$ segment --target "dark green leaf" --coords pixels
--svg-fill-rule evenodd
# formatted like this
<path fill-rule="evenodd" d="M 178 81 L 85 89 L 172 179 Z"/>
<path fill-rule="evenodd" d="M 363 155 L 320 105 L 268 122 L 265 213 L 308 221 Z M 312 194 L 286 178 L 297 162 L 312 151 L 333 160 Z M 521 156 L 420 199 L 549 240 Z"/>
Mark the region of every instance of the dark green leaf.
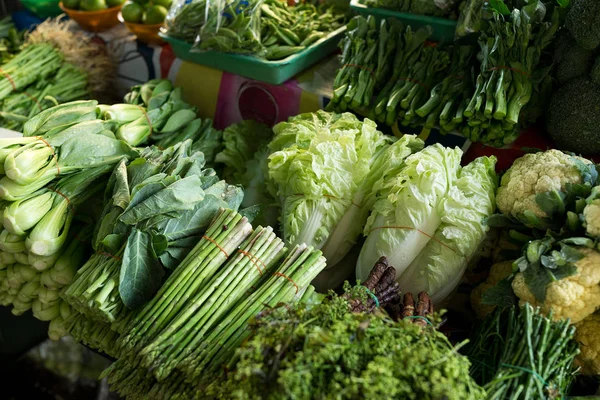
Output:
<path fill-rule="evenodd" d="M 558 5 L 562 8 L 566 8 L 569 7 L 570 3 L 570 0 L 557 0 Z"/>
<path fill-rule="evenodd" d="M 583 253 L 582 253 L 574 248 L 565 244 L 561 243 L 561 253 L 566 262 L 573 263 L 575 263 L 580 260 L 584 257 Z"/>
<path fill-rule="evenodd" d="M 485 305 L 493 305 L 501 307 L 511 307 L 515 305 L 517 301 L 517 298 L 513 290 L 511 285 L 512 277 L 503 279 L 494 286 L 489 289 L 482 294 L 482 299 L 481 303 Z"/>
<path fill-rule="evenodd" d="M 556 259 L 550 256 L 544 255 L 542 255 L 540 259 L 543 266 L 547 268 L 554 269 L 556 269 L 558 266 Z"/>
<path fill-rule="evenodd" d="M 254 206 L 247 207 L 242 210 L 239 211 L 239 214 L 247 218 L 250 223 L 260 214 L 261 210 L 261 206 L 259 205 L 252 205 Z"/>
<path fill-rule="evenodd" d="M 569 245 L 581 246 L 584 247 L 593 248 L 594 246 L 594 242 L 592 239 L 585 237 L 571 237 L 573 238 L 569 238 L 562 240 L 562 243 Z"/>
<path fill-rule="evenodd" d="M 584 163 L 581 159 L 574 157 L 570 157 L 574 165 L 577 168 L 581 175 L 583 184 L 587 184 L 586 183 L 592 186 L 595 186 L 598 180 L 598 171 L 594 164 L 588 164 Z"/>
<path fill-rule="evenodd" d="M 542 210 L 546 213 L 549 218 L 553 218 L 556 216 L 563 215 L 565 212 L 565 203 L 564 201 L 565 197 L 564 193 L 554 190 L 545 193 L 541 193 L 536 196 L 536 202 Z"/>
<path fill-rule="evenodd" d="M 548 269 L 542 267 L 541 262 L 534 262 L 528 264 L 527 268 L 522 272 L 525 282 L 538 302 L 544 302 L 546 295 L 547 286 L 554 280 L 552 274 L 550 274 Z"/>
<path fill-rule="evenodd" d="M 534 238 L 524 233 L 511 229 L 509 232 L 509 237 L 515 241 L 519 243 L 526 243 L 534 239 Z"/>
<path fill-rule="evenodd" d="M 552 271 L 552 275 L 553 275 L 555 281 L 557 281 L 573 275 L 577 272 L 577 268 L 574 264 L 569 264 Z"/>
<path fill-rule="evenodd" d="M 489 226 L 494 228 L 498 228 L 517 229 L 522 228 L 522 224 L 515 220 L 505 215 L 501 214 L 493 214 L 484 221 Z"/>
<path fill-rule="evenodd" d="M 502 15 L 510 15 L 510 11 L 508 7 L 504 2 L 503 0 L 490 0 L 489 3 L 489 7 L 494 11 Z"/>
<path fill-rule="evenodd" d="M 117 234 L 113 233 L 105 236 L 99 243 L 104 247 L 106 251 L 112 254 L 116 254 L 122 247 L 125 243 L 127 236 L 124 234 Z M 100 250 L 98 247 L 96 250 Z"/>
<path fill-rule="evenodd" d="M 161 266 L 152 249 L 152 236 L 148 233 L 133 228 L 132 234 L 129 236 L 124 253 L 120 274 L 119 291 L 121 298 L 126 306 L 132 310 L 141 306 L 151 299 L 160 287 L 164 271 Z"/>
<path fill-rule="evenodd" d="M 157 235 L 152 235 L 152 247 L 154 254 L 158 256 L 159 255 L 165 252 L 167 248 L 169 245 L 168 241 L 165 235 L 159 234 L 155 234 Z"/>
<path fill-rule="evenodd" d="M 157 215 L 194 209 L 197 202 L 201 201 L 204 197 L 204 192 L 201 188 L 201 182 L 199 176 L 192 176 L 179 180 L 154 194 L 133 207 L 130 205 L 120 218 L 124 223 L 133 225 L 139 222 Z"/>

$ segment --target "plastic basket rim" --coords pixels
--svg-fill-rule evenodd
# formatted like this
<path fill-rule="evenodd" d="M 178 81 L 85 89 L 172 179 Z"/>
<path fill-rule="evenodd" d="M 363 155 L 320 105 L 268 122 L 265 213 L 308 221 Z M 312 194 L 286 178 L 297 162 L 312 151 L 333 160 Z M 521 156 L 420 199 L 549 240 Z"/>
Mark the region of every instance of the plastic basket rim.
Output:
<path fill-rule="evenodd" d="M 425 23 L 442 25 L 455 28 L 457 25 L 457 21 L 448 19 L 416 14 L 408 13 L 382 8 L 369 7 L 363 4 L 359 3 L 359 0 L 351 0 L 350 6 L 357 11 L 368 11 L 374 14 L 378 14 L 382 16 L 393 17 L 399 17 L 416 21 L 424 22 Z"/>
<path fill-rule="evenodd" d="M 339 28 L 329 33 L 329 34 L 313 43 L 308 47 L 297 53 L 280 60 L 272 61 L 248 55 L 233 53 L 220 52 L 212 50 L 204 52 L 192 53 L 193 54 L 201 54 L 225 56 L 237 58 L 242 58 L 248 62 L 260 65 L 267 65 L 275 67 L 282 66 L 293 63 L 297 58 L 301 58 L 306 55 L 317 49 L 319 45 L 345 32 L 346 30 L 346 25 L 344 25 Z M 164 27 L 159 31 L 159 36 L 163 38 L 167 42 L 185 46 L 191 49 L 192 45 L 185 41 L 169 36 Z"/>

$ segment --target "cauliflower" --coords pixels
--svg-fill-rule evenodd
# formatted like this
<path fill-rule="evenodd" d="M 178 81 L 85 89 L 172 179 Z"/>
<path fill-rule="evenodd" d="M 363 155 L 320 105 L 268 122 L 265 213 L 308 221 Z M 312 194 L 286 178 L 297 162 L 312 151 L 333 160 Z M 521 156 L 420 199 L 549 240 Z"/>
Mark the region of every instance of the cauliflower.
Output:
<path fill-rule="evenodd" d="M 577 365 L 581 367 L 582 374 L 587 375 L 600 375 L 600 314 L 596 313 L 589 316 L 575 325 L 576 329 L 575 337 L 575 341 L 579 343 L 580 352 L 575 361 Z"/>
<path fill-rule="evenodd" d="M 585 256 L 574 264 L 578 268 L 575 274 L 550 283 L 546 289 L 546 297 L 543 303 L 538 302 L 526 283 L 522 273 L 517 273 L 512 283 L 513 291 L 520 300 L 521 305 L 527 302 L 534 306 L 539 306 L 545 314 L 552 311 L 554 320 L 569 318 L 575 324 L 592 314 L 600 307 L 600 252 L 584 247 L 577 248 Z"/>
<path fill-rule="evenodd" d="M 574 157 L 554 149 L 543 152 L 528 154 L 516 160 L 503 176 L 501 180 L 501 185 L 497 192 L 497 206 L 502 213 L 517 218 L 523 213 L 528 210 L 540 218 L 547 218 L 546 214 L 538 205 L 536 201 L 536 195 L 554 190 L 559 191 L 565 191 L 567 183 L 580 184 L 586 181 L 587 170 L 582 173 L 580 166 L 590 166 L 589 174 L 593 174 L 594 164 L 589 160 L 579 157 Z"/>
<path fill-rule="evenodd" d="M 495 309 L 495 305 L 490 305 L 482 304 L 482 299 L 483 293 L 494 286 L 503 279 L 509 276 L 512 272 L 512 267 L 513 261 L 512 260 L 494 264 L 491 268 L 487 280 L 472 290 L 470 295 L 471 305 L 478 318 L 483 319 Z"/>
<path fill-rule="evenodd" d="M 593 188 L 591 193 L 587 200 L 587 204 L 583 211 L 584 225 L 586 228 L 586 232 L 588 236 L 596 238 L 600 238 L 600 185 Z"/>

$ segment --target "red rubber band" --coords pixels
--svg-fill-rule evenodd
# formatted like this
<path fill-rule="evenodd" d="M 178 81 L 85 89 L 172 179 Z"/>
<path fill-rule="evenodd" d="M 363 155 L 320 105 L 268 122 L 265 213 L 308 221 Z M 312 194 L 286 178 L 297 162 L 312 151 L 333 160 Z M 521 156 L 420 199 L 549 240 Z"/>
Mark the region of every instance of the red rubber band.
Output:
<path fill-rule="evenodd" d="M 369 233 L 379 229 L 395 229 L 414 230 L 426 236 L 455 253 L 455 255 L 459 253 L 454 249 L 443 243 L 434 237 L 425 232 L 420 230 L 413 227 L 401 226 L 380 226 L 382 227 L 377 227 L 370 230 Z"/>
<path fill-rule="evenodd" d="M 67 201 L 68 205 L 74 215 L 75 213 L 75 209 L 70 200 L 67 196 L 59 191 L 52 187 L 49 186 L 46 188 L 55 193 L 56 193 L 61 196 Z"/>
<path fill-rule="evenodd" d="M 364 70 L 370 73 L 372 79 L 375 80 L 375 76 L 373 71 L 372 69 L 361 65 L 351 64 L 344 64 L 343 67 L 351 67 L 359 69 Z"/>
<path fill-rule="evenodd" d="M 505 66 L 498 66 L 500 67 L 496 67 L 488 69 L 488 71 L 501 70 L 509 70 L 523 75 L 529 78 L 531 78 L 531 75 L 526 72 L 511 67 Z"/>
<path fill-rule="evenodd" d="M 47 146 L 51 149 L 53 158 L 55 160 L 55 164 L 57 169 L 57 176 L 60 175 L 60 169 L 58 161 L 58 158 L 53 147 L 45 140 L 41 136 L 37 136 L 36 138 L 41 141 Z"/>
<path fill-rule="evenodd" d="M 283 277 L 293 284 L 295 288 L 296 292 L 296 294 L 298 293 L 299 289 L 298 285 L 290 278 L 287 276 L 279 272 L 275 272 L 274 274 L 275 276 L 279 276 Z"/>
<path fill-rule="evenodd" d="M 107 252 L 101 252 L 97 254 L 99 254 L 107 257 L 112 258 L 118 261 L 121 261 L 121 258 L 117 256 L 111 254 Z"/>
<path fill-rule="evenodd" d="M 6 73 L 1 67 L 0 69 L 0 73 L 1 73 L 8 79 L 11 84 L 13 88 L 13 90 L 17 90 L 15 83 L 8 73 Z"/>
<path fill-rule="evenodd" d="M 248 257 L 253 263 L 256 267 L 259 272 L 260 276 L 262 276 L 262 272 L 259 266 L 256 262 L 257 261 L 261 263 L 259 264 L 262 264 L 264 269 L 268 268 L 266 266 L 258 257 L 254 256 L 248 252 L 245 251 L 240 249 L 238 252 Z"/>
<path fill-rule="evenodd" d="M 43 110 L 39 102 L 35 96 L 31 95 L 25 91 L 22 93 L 35 103 L 40 111 L 44 111 Z"/>
<path fill-rule="evenodd" d="M 150 131 L 149 136 L 151 136 L 153 132 L 152 124 L 151 121 L 148 116 L 144 107 L 140 106 L 138 106 L 142 112 L 144 116 L 148 123 Z M 162 150 L 161 148 L 160 150 Z"/>
<path fill-rule="evenodd" d="M 202 238 L 209 241 L 215 245 L 215 246 L 219 248 L 219 250 L 227 257 L 225 258 L 229 258 L 229 256 L 227 253 L 216 241 L 205 235 L 201 237 Z"/>

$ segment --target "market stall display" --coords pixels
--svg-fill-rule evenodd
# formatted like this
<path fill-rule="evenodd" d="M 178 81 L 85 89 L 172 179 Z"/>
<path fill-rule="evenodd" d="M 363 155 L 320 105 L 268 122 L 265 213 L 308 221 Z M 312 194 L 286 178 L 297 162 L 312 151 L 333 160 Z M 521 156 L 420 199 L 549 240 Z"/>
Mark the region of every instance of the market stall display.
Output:
<path fill-rule="evenodd" d="M 91 33 L 79 43 L 54 43 L 68 32 L 65 22 L 48 21 L 22 38 L 8 20 L 1 21 L 0 126 L 20 130 L 0 140 L 0 303 L 16 318 L 28 313 L 47 324 L 47 336 L 56 341 L 69 336 L 112 361 L 100 378 L 124 399 L 359 399 L 363 398 L 556 400 L 600 393 L 597 331 L 600 321 L 600 171 L 593 139 L 598 127 L 586 124 L 598 114 L 589 90 L 595 88 L 598 41 L 592 35 L 596 8 L 585 0 L 509 0 L 450 2 L 370 2 L 372 9 L 412 13 L 413 18 L 458 17 L 456 39 L 436 40 L 433 27 L 369 14 L 351 16 L 346 1 L 304 2 L 293 6 L 279 0 L 219 2 L 199 0 L 143 3 L 125 3 L 121 19 L 149 28 L 165 18 L 162 36 L 189 59 L 211 57 L 214 67 L 228 69 L 223 60 L 236 60 L 235 68 L 269 64 L 264 80 L 279 81 L 309 58 L 323 56 L 323 46 L 339 45 L 341 52 L 320 84 L 332 95 L 302 114 L 296 89 L 304 80 L 272 86 L 221 72 L 215 83 L 213 71 L 175 59 L 169 43 L 144 56 L 160 59 L 160 75 L 173 79 L 140 79 L 121 100 L 102 99 L 90 82 L 111 83 L 90 77 L 109 56 L 97 60 Z M 13 99 L 36 91 L 48 105 L 33 111 L 34 102 L 12 112 Z M 238 112 L 221 115 L 210 109 L 232 100 L 237 95 Z M 199 99 L 198 84 L 217 87 L 218 99 Z M 83 84 L 68 100 L 51 89 Z M 275 108 L 260 111 L 259 94 L 268 93 Z M 562 149 L 572 145 L 584 148 L 581 155 L 554 148 L 550 135 Z M 197 72 L 186 78 L 177 74 L 177 67 Z M 571 112 L 563 103 L 588 102 Z M 564 128 L 574 129 L 584 126 L 570 141 Z M 150 48 L 137 40 L 138 52 Z M 131 39 L 124 25 L 117 29 Z"/>

